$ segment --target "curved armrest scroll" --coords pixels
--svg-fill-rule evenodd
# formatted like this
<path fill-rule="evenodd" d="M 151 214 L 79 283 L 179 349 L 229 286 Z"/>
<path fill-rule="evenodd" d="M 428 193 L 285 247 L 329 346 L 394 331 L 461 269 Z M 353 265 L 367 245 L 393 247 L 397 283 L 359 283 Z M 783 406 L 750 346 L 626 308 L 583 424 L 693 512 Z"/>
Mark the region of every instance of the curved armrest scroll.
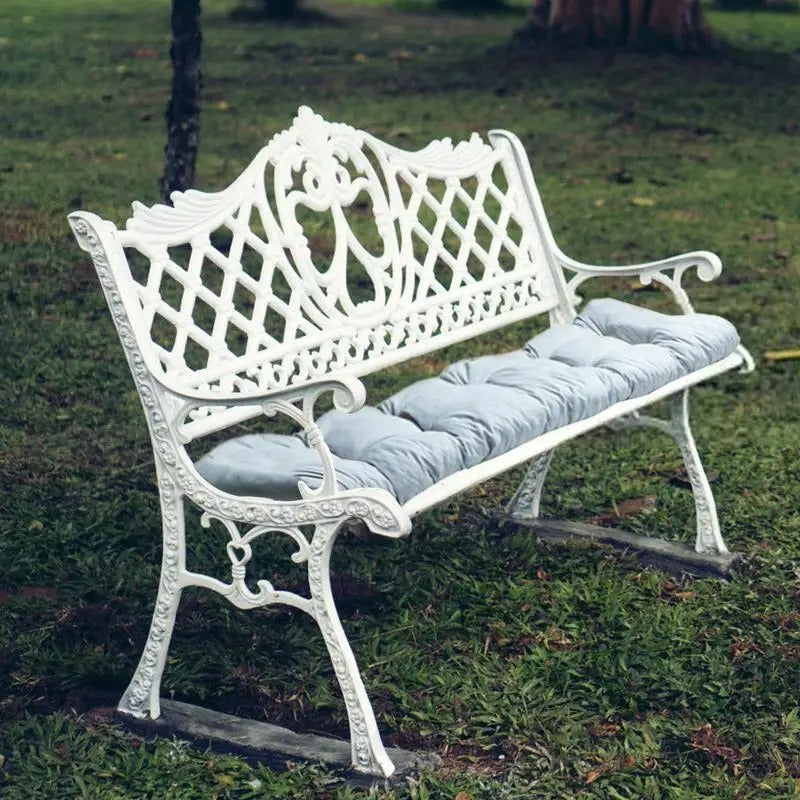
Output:
<path fill-rule="evenodd" d="M 352 376 L 325 377 L 295 386 L 258 393 L 228 393 L 210 390 L 193 390 L 177 389 L 165 381 L 161 375 L 154 378 L 177 399 L 192 407 L 207 406 L 212 407 L 236 407 L 249 406 L 258 407 L 279 402 L 287 402 L 292 403 L 302 399 L 304 407 L 312 407 L 319 397 L 325 393 L 332 392 L 334 405 L 339 410 L 349 413 L 356 411 L 362 407 L 366 399 L 366 391 L 362 381 Z"/>
<path fill-rule="evenodd" d="M 198 436 L 260 414 L 271 416 L 278 414 L 289 417 L 302 429 L 309 446 L 316 450 L 322 462 L 323 482 L 315 491 L 301 481 L 298 485 L 301 496 L 305 499 L 335 495 L 338 489 L 333 457 L 314 418 L 314 405 L 321 395 L 332 392 L 334 404 L 338 410 L 351 413 L 362 407 L 367 396 L 362 381 L 350 376 L 334 378 L 327 378 L 300 386 L 257 394 L 225 394 L 209 391 L 177 392 L 162 384 L 171 394 L 176 405 L 173 427 L 182 443 L 187 443 Z M 226 415 L 222 426 L 215 425 L 212 418 L 210 426 L 208 412 L 212 409 L 223 409 L 234 413 Z M 187 421 L 192 412 L 200 412 L 200 418 Z M 217 411 L 222 416 L 226 411 Z"/>
<path fill-rule="evenodd" d="M 603 266 L 584 264 L 569 257 L 559 250 L 554 255 L 562 268 L 575 273 L 566 285 L 575 300 L 576 290 L 585 281 L 594 277 L 605 276 L 638 278 L 643 285 L 648 285 L 655 281 L 666 287 L 684 313 L 693 313 L 693 308 L 686 292 L 681 285 L 683 275 L 688 269 L 696 268 L 698 276 L 704 282 L 712 281 L 721 273 L 722 263 L 718 255 L 708 251 L 694 251 L 661 260 L 626 266 Z"/>

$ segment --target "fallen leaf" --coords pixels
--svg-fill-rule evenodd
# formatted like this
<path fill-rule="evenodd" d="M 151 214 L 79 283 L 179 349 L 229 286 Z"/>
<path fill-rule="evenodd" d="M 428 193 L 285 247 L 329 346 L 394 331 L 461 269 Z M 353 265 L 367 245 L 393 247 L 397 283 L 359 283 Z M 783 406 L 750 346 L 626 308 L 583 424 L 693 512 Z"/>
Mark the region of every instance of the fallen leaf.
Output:
<path fill-rule="evenodd" d="M 665 581 L 661 586 L 661 596 L 665 599 L 675 603 L 680 602 L 685 602 L 696 598 L 696 592 L 686 589 L 679 583 L 672 581 Z"/>
<path fill-rule="evenodd" d="M 712 728 L 710 724 L 706 723 L 692 733 L 689 743 L 692 748 L 705 753 L 709 756 L 709 760 L 721 759 L 736 777 L 740 774 L 743 768 L 741 762 L 745 757 L 743 751 L 737 747 L 720 743 L 720 734 Z"/>
<path fill-rule="evenodd" d="M 220 100 L 216 105 L 217 109 L 224 111 L 229 110 L 230 106 L 226 100 Z"/>
<path fill-rule="evenodd" d="M 632 198 L 631 203 L 636 206 L 645 207 L 650 207 L 656 205 L 656 201 L 652 198 L 648 197 L 639 196 Z"/>
<path fill-rule="evenodd" d="M 547 647 L 559 649 L 571 649 L 574 643 L 564 632 L 557 628 L 549 628 L 541 639 L 542 643 Z"/>
<path fill-rule="evenodd" d="M 769 362 L 794 359 L 800 359 L 800 349 L 788 349 L 786 350 L 766 351 L 764 358 Z"/>
<path fill-rule="evenodd" d="M 754 641 L 743 639 L 735 639 L 730 646 L 731 660 L 735 663 L 741 662 L 747 654 L 751 654 L 764 655 L 764 651 Z"/>
<path fill-rule="evenodd" d="M 356 53 L 353 57 L 353 61 L 359 63 L 363 63 L 369 60 L 367 55 L 363 53 Z"/>
<path fill-rule="evenodd" d="M 597 738 L 602 738 L 608 736 L 614 736 L 621 732 L 622 728 L 620 724 L 610 721 L 599 721 L 590 725 L 589 732 Z"/>
<path fill-rule="evenodd" d="M 670 475 L 668 479 L 668 484 L 682 488 L 691 488 L 692 484 L 685 467 L 681 466 Z M 711 484 L 719 480 L 719 472 L 715 470 L 709 470 L 706 474 L 707 479 Z"/>
<path fill-rule="evenodd" d="M 614 506 L 614 507 L 603 512 L 590 519 L 591 523 L 599 525 L 611 523 L 623 518 L 643 514 L 653 513 L 656 509 L 657 501 L 656 497 L 652 495 L 624 500 Z"/>
<path fill-rule="evenodd" d="M 594 202 L 594 206 L 598 208 L 600 208 L 604 206 L 606 202 L 604 198 L 597 198 Z"/>
<path fill-rule="evenodd" d="M 148 47 L 140 47 L 142 48 L 137 48 L 132 51 L 132 57 L 139 59 L 152 59 L 159 58 L 160 54 L 156 49 Z"/>
<path fill-rule="evenodd" d="M 656 497 L 651 495 L 624 500 L 615 505 L 615 510 L 618 517 L 633 516 L 642 513 L 646 514 L 654 512 L 656 508 Z"/>
<path fill-rule="evenodd" d="M 460 791 L 454 796 L 453 800 L 471 800 L 471 796 L 466 793 L 462 791 Z"/>
<path fill-rule="evenodd" d="M 589 772 L 586 776 L 585 781 L 586 785 L 591 784 L 598 780 L 603 774 L 605 770 L 599 769 L 601 770 L 593 770 Z"/>

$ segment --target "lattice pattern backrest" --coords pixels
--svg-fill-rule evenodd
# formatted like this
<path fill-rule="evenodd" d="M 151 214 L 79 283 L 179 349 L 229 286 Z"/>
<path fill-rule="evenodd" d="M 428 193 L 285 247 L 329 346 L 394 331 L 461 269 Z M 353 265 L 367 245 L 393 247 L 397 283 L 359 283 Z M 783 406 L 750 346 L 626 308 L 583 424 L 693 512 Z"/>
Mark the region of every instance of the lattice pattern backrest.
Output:
<path fill-rule="evenodd" d="M 119 238 L 127 253 L 139 332 L 148 332 L 141 347 L 153 349 L 171 384 L 184 389 L 208 388 L 248 393 L 298 385 L 331 373 L 361 374 L 517 319 L 554 308 L 557 294 L 532 215 L 505 148 L 492 148 L 476 136 L 455 146 L 445 139 L 414 153 L 403 152 L 349 126 L 329 123 L 304 107 L 290 129 L 275 136 L 234 184 L 218 195 L 191 191 L 173 196 L 174 207 L 134 205 L 134 214 Z"/>

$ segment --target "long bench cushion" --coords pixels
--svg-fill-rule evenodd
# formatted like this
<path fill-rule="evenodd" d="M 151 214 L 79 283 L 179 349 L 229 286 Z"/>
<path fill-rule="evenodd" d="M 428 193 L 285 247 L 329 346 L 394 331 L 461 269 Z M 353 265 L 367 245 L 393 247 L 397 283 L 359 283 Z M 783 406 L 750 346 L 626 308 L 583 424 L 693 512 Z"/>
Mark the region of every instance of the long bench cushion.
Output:
<path fill-rule="evenodd" d="M 618 402 L 647 394 L 671 381 L 720 360 L 732 353 L 740 342 L 735 327 L 723 318 L 706 314 L 666 315 L 612 299 L 592 300 L 572 324 L 554 326 L 530 340 L 521 350 L 460 361 L 447 367 L 438 377 L 411 384 L 375 407 L 367 406 L 352 414 L 331 410 L 317 421 L 334 458 L 339 486 L 344 489 L 372 486 L 388 489 L 402 504 L 446 476 L 499 455 L 539 435 L 593 415 Z M 254 434 L 224 442 L 196 463 L 201 475 L 217 487 L 234 494 L 296 500 L 298 479 L 315 488 L 323 477 L 319 458 L 300 436 Z"/>

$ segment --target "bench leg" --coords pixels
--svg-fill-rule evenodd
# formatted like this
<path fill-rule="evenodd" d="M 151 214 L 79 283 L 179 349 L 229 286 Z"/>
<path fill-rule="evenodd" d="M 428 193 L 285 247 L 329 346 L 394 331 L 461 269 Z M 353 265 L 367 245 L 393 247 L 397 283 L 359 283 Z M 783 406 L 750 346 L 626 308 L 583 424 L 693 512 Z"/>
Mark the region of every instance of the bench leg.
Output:
<path fill-rule="evenodd" d="M 722 538 L 713 494 L 696 447 L 689 420 L 689 388 L 671 397 L 671 412 L 669 420 L 641 415 L 637 412 L 628 417 L 618 420 L 610 426 L 614 429 L 630 427 L 650 427 L 655 428 L 671 436 L 679 447 L 693 492 L 696 512 L 696 533 L 695 551 L 699 553 L 710 553 L 725 554 L 729 552 Z"/>
<path fill-rule="evenodd" d="M 157 719 L 160 715 L 159 695 L 161 679 L 171 638 L 182 589 L 179 577 L 185 558 L 184 534 L 185 530 L 183 498 L 170 478 L 163 472 L 159 480 L 163 529 L 163 544 L 161 573 L 155 607 L 146 644 L 135 673 L 118 706 L 118 711 L 140 718 Z"/>
<path fill-rule="evenodd" d="M 313 614 L 319 626 L 329 653 L 344 698 L 349 720 L 352 761 L 353 770 L 367 774 L 388 777 L 396 770 L 388 756 L 381 739 L 372 707 L 367 694 L 354 656 L 336 610 L 330 583 L 330 557 L 336 537 L 346 523 L 336 522 L 318 524 L 311 544 L 308 562 L 309 587 L 311 595 Z"/>
<path fill-rule="evenodd" d="M 506 506 L 506 513 L 511 517 L 518 520 L 531 520 L 539 517 L 541 493 L 554 451 L 550 450 L 535 457 L 530 461 L 525 475 L 516 492 Z"/>
<path fill-rule="evenodd" d="M 695 550 L 699 553 L 727 553 L 728 551 L 721 534 L 714 497 L 696 447 L 689 420 L 689 388 L 672 398 L 671 417 L 671 432 L 681 451 L 686 471 L 692 487 L 695 501 L 697 532 Z"/>

